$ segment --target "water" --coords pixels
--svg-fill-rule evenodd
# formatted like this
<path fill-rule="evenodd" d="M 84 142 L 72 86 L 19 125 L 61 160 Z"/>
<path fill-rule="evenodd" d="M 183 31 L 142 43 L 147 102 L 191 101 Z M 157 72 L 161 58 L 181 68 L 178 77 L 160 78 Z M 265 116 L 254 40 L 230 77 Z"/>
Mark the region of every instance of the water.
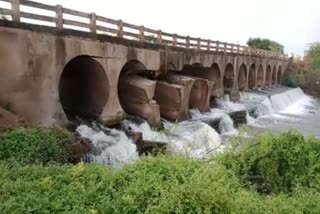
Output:
<path fill-rule="evenodd" d="M 292 89 L 280 86 L 248 92 L 242 92 L 238 103 L 231 102 L 227 95 L 217 101 L 218 108 L 213 108 L 208 112 L 202 113 L 195 109 L 190 110 L 191 120 L 178 123 L 171 123 L 167 121 L 163 121 L 164 129 L 161 131 L 153 130 L 146 121 L 140 122 L 125 120 L 121 123 L 124 129 L 143 133 L 143 139 L 152 142 L 160 142 L 167 143 L 169 153 L 175 155 L 184 155 L 195 158 L 205 159 L 214 153 L 224 151 L 230 137 L 240 134 L 235 128 L 233 122 L 228 113 L 240 110 L 247 110 L 247 126 L 250 130 L 250 134 L 244 133 L 245 137 L 251 137 L 263 131 L 270 131 L 276 133 L 287 131 L 291 129 L 296 129 L 306 136 L 310 136 L 320 137 L 320 105 L 319 101 L 304 94 L 300 88 Z M 88 138 L 94 143 L 94 149 L 91 153 L 87 155 L 86 160 L 100 163 L 111 166 L 113 168 L 118 168 L 125 164 L 133 162 L 139 159 L 136 146 L 132 142 L 122 130 L 110 129 L 94 123 L 92 126 L 81 125 L 77 128 L 77 132 L 83 137 Z M 213 126 L 220 130 L 220 135 L 211 127 Z"/>
<path fill-rule="evenodd" d="M 217 132 L 213 128 L 206 124 L 198 120 L 194 120 L 186 121 L 178 123 L 171 123 L 167 121 L 164 121 L 164 131 L 156 131 L 151 128 L 148 123 L 145 122 L 139 125 L 127 120 L 123 121 L 123 125 L 129 128 L 134 131 L 143 133 L 143 139 L 148 141 L 155 142 L 160 142 L 167 143 L 168 147 L 169 153 L 177 155 L 184 155 L 195 158 L 206 159 L 209 155 L 222 149 L 221 140 Z"/>
<path fill-rule="evenodd" d="M 305 95 L 303 91 L 299 88 L 293 88 L 295 89 L 280 86 L 267 89 L 254 91 L 250 93 L 241 93 L 240 103 L 233 103 L 224 99 L 220 105 L 227 111 L 231 109 L 238 109 L 242 104 L 248 111 L 250 115 L 247 115 L 248 125 L 252 133 L 256 134 L 265 131 L 270 131 L 274 133 L 279 133 L 294 129 L 299 131 L 306 136 L 311 136 L 320 137 L 320 113 L 320 106 L 319 101 L 309 96 Z"/>
<path fill-rule="evenodd" d="M 95 162 L 107 165 L 113 168 L 118 168 L 125 164 L 130 163 L 138 159 L 138 155 L 136 147 L 123 131 L 118 130 L 114 129 L 109 129 L 104 127 L 98 126 L 95 124 L 91 127 L 85 125 L 81 125 L 77 128 L 76 132 L 82 137 L 90 139 L 94 145 L 94 149 L 84 158 L 90 162 Z"/>

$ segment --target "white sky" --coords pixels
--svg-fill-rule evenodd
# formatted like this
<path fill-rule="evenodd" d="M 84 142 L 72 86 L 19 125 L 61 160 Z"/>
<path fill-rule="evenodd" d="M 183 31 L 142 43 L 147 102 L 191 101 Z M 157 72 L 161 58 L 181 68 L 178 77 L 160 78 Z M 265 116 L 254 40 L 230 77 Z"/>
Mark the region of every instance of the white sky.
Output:
<path fill-rule="evenodd" d="M 195 1 L 185 0 L 160 0 L 156 1 L 146 0 L 42 0 L 35 0 L 37 1 L 53 5 L 60 4 L 66 7 L 86 12 L 94 12 L 103 16 L 115 19 L 120 19 L 133 24 L 142 25 L 154 29 L 161 29 L 166 32 L 205 38 L 216 40 L 245 44 L 249 37 L 259 37 L 268 38 L 282 43 L 285 47 L 287 53 L 302 54 L 308 43 L 316 41 L 320 41 L 320 0 L 199 0 Z"/>

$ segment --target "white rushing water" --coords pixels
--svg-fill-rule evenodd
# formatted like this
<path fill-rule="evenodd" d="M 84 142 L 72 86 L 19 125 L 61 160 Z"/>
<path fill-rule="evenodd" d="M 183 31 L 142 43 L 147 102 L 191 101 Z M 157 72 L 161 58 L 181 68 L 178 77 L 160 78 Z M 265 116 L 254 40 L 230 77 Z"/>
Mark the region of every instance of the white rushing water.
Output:
<path fill-rule="evenodd" d="M 145 122 L 139 125 L 135 124 L 127 120 L 123 122 L 124 126 L 129 127 L 134 131 L 143 133 L 143 139 L 153 142 L 160 142 L 167 143 L 169 152 L 173 154 L 185 155 L 191 157 L 204 159 L 214 152 L 221 150 L 221 140 L 217 132 L 212 128 L 208 125 L 202 122 L 197 120 L 193 120 L 176 123 L 164 122 L 165 131 L 159 131 L 152 130 L 148 123 Z"/>
<path fill-rule="evenodd" d="M 218 99 L 217 104 L 219 108 L 213 108 L 208 112 L 202 113 L 197 110 L 190 110 L 191 120 L 178 123 L 163 122 L 164 129 L 160 131 L 153 130 L 147 122 L 133 122 L 128 120 L 122 121 L 122 126 L 127 130 L 131 130 L 135 132 L 141 132 L 144 140 L 151 142 L 158 142 L 167 143 L 169 153 L 204 159 L 208 157 L 213 153 L 223 151 L 226 145 L 222 145 L 222 140 L 238 134 L 228 113 L 241 110 L 249 110 L 246 117 L 249 126 L 256 128 L 254 129 L 276 131 L 289 129 L 293 127 L 308 133 L 310 129 L 316 135 L 320 129 L 318 121 L 320 117 L 319 104 L 314 105 L 315 100 L 308 96 L 306 96 L 300 88 L 291 89 L 281 88 L 264 89 L 250 93 L 246 92 L 241 93 L 240 100 L 238 103 L 231 102 L 228 96 Z M 135 161 L 139 158 L 136 147 L 123 131 L 102 127 L 95 124 L 92 128 L 85 125 L 78 126 L 77 131 L 81 137 L 90 139 L 94 145 L 94 150 L 86 156 L 91 161 L 101 163 L 116 168 L 120 167 L 125 164 Z M 302 123 L 300 117 L 304 114 L 310 115 L 306 122 Z M 221 136 L 211 127 L 212 125 L 220 130 Z M 309 113 L 314 112 L 315 116 Z"/>
<path fill-rule="evenodd" d="M 192 119 L 201 121 L 207 124 L 211 124 L 215 122 L 215 121 L 219 121 L 218 127 L 221 134 L 224 135 L 232 135 L 237 133 L 237 131 L 234 127 L 233 121 L 232 120 L 225 110 L 224 110 L 217 108 L 213 108 L 209 111 L 210 112 L 202 113 L 197 110 L 190 110 L 190 114 L 192 118 Z M 229 103 L 225 105 L 230 110 L 232 103 L 229 101 L 225 101 Z"/>
<path fill-rule="evenodd" d="M 86 158 L 90 161 L 108 165 L 113 168 L 118 168 L 125 164 L 132 162 L 138 159 L 138 155 L 136 147 L 123 131 L 118 130 L 114 129 L 100 128 L 102 127 L 96 128 L 99 130 L 94 130 L 94 129 L 85 125 L 80 125 L 76 131 L 80 136 L 91 140 L 94 146 L 93 152 L 88 153 Z"/>

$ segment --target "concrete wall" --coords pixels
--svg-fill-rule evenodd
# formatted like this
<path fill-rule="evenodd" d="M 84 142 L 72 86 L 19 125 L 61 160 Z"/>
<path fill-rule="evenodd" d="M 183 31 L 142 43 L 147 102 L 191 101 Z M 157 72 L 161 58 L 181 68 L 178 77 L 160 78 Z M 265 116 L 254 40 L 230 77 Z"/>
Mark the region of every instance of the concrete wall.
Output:
<path fill-rule="evenodd" d="M 113 40 L 109 37 L 93 38 L 92 36 L 67 34 L 62 35 L 52 32 L 46 27 L 44 31 L 40 28 L 30 30 L 28 26 L 1 26 L 0 31 L 0 105 L 11 105 L 14 111 L 28 119 L 44 125 L 48 125 L 56 123 L 62 124 L 68 121 L 61 105 L 59 95 L 59 82 L 63 71 L 68 62 L 78 56 L 90 56 L 101 64 L 107 77 L 109 86 L 107 101 L 101 116 L 103 120 L 110 121 L 120 119 L 124 114 L 118 99 L 117 85 L 121 69 L 128 60 L 135 59 L 143 63 L 147 69 L 158 70 L 161 65 L 172 64 L 178 69 L 182 69 L 183 65 L 199 63 L 206 67 L 211 67 L 215 62 L 220 69 L 221 77 L 219 81 L 221 86 L 218 91 L 218 96 L 222 96 L 224 92 L 223 87 L 223 77 L 226 64 L 231 63 L 234 69 L 234 82 L 232 92 L 238 93 L 238 70 L 243 63 L 247 69 L 246 88 L 248 90 L 248 79 L 250 66 L 255 63 L 256 73 L 260 63 L 263 67 L 265 84 L 267 64 L 278 72 L 280 66 L 283 73 L 287 68 L 287 61 L 283 60 L 271 59 L 254 56 L 247 56 L 177 48 L 171 48 L 163 46 L 118 40 Z M 279 77 L 278 73 L 274 77 Z"/>

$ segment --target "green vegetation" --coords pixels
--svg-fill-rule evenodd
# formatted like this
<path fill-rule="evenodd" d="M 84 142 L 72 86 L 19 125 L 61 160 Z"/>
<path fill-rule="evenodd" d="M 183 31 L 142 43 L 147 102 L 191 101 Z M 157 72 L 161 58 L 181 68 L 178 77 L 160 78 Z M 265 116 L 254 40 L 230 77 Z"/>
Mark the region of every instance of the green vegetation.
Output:
<path fill-rule="evenodd" d="M 21 164 L 32 164 L 37 163 L 42 164 L 46 164 L 50 162 L 66 163 L 69 155 L 71 143 L 73 139 L 72 134 L 61 128 L 56 127 L 52 128 L 20 128 L 8 130 L 0 134 L 0 161 L 15 162 Z"/>
<path fill-rule="evenodd" d="M 232 171 L 236 173 L 236 175 L 242 182 L 246 186 L 254 189 L 261 193 L 268 194 L 291 193 L 297 188 L 314 188 L 320 190 L 319 176 L 320 174 L 320 140 L 313 138 L 306 139 L 300 134 L 294 131 L 290 131 L 279 136 L 268 134 L 264 134 L 258 137 L 252 143 L 244 142 L 234 150 L 234 149 L 224 154 L 220 157 L 220 162 Z"/>
<path fill-rule="evenodd" d="M 300 87 L 304 85 L 305 85 L 307 76 L 306 77 L 306 73 L 302 72 L 296 72 L 286 76 L 282 81 L 282 84 L 287 86 L 290 87 Z"/>
<path fill-rule="evenodd" d="M 279 43 L 268 39 L 256 38 L 249 38 L 248 42 L 247 40 L 247 45 L 250 47 L 266 50 L 272 51 L 275 52 L 284 53 L 284 46 L 280 44 Z"/>
<path fill-rule="evenodd" d="M 311 45 L 308 52 L 307 57 L 309 58 L 311 66 L 312 66 L 312 68 L 318 71 L 320 71 L 320 42 L 316 42 L 312 44 Z"/>
<path fill-rule="evenodd" d="M 0 190 L 0 213 L 238 213 L 318 213 L 320 209 L 320 176 L 320 140 L 311 138 L 307 139 L 293 131 L 280 135 L 264 134 L 249 142 L 240 138 L 235 140 L 233 147 L 225 153 L 217 155 L 206 161 L 195 160 L 184 157 L 146 157 L 136 163 L 125 166 L 118 170 L 112 170 L 105 166 L 94 164 L 87 165 L 83 164 L 74 165 L 50 163 L 50 161 L 63 162 L 64 153 L 59 149 L 53 149 L 49 154 L 47 150 L 37 148 L 42 147 L 44 142 L 49 142 L 48 150 L 55 148 L 61 148 L 61 142 L 70 139 L 69 133 L 57 128 L 49 129 L 20 129 L 7 132 L 0 136 L 0 172 L 1 185 Z M 53 150 L 61 155 L 54 157 Z M 35 161 L 42 163 L 24 165 Z M 43 158 L 50 155 L 50 160 Z M 14 157 L 19 163 L 13 162 Z"/>
<path fill-rule="evenodd" d="M 303 59 L 300 58 L 294 59 L 294 61 L 289 64 L 289 71 L 283 79 L 282 84 L 292 87 L 300 87 L 307 93 L 313 96 L 320 97 L 320 86 L 319 88 L 320 82 L 320 42 L 316 42 L 311 44 L 309 49 Z"/>

